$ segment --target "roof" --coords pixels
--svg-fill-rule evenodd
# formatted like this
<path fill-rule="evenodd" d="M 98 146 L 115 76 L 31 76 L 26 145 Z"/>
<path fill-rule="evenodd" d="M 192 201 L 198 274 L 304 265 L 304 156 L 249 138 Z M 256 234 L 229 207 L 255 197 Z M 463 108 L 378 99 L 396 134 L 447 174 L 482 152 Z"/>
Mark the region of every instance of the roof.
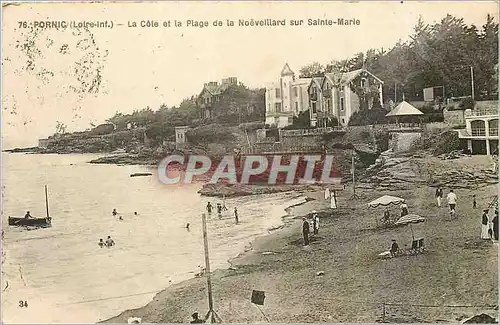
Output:
<path fill-rule="evenodd" d="M 405 116 L 417 115 L 421 115 L 425 114 L 407 102 L 403 101 L 387 114 L 386 113 L 386 117 L 395 116 Z"/>
<path fill-rule="evenodd" d="M 310 86 L 309 87 L 314 83 L 320 90 L 321 88 L 321 82 L 323 78 L 324 77 L 315 77 L 311 78 Z"/>
<path fill-rule="evenodd" d="M 291 69 L 288 64 L 289 63 L 286 63 L 281 72 L 281 76 L 291 75 L 295 75 L 295 74 Z"/>
<path fill-rule="evenodd" d="M 333 86 L 337 86 L 340 82 L 342 75 L 342 73 L 338 72 L 329 72 L 331 73 L 326 73 L 322 82 L 323 83 L 326 81 L 330 82 Z"/>
<path fill-rule="evenodd" d="M 292 85 L 297 85 L 308 84 L 310 83 L 312 78 L 300 78 L 296 79 L 296 80 L 292 82 Z"/>
<path fill-rule="evenodd" d="M 204 90 L 208 91 L 211 95 L 218 95 L 223 93 L 228 88 L 230 84 L 226 84 L 221 84 L 215 85 L 205 84 L 203 89 L 201 93 L 199 94 L 203 93 Z"/>
<path fill-rule="evenodd" d="M 350 82 L 363 73 L 369 74 L 371 76 L 381 83 L 383 83 L 383 81 L 379 78 L 377 77 L 369 71 L 365 69 L 358 69 L 356 70 L 351 71 L 342 74 L 341 83 L 342 84 L 346 84 Z"/>

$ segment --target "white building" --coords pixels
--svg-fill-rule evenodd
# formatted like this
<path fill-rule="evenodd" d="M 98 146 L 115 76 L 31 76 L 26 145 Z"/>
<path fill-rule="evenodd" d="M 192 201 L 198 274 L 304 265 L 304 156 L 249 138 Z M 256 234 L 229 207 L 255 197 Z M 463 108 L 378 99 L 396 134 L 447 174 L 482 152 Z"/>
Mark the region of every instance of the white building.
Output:
<path fill-rule="evenodd" d="M 363 89 L 367 92 L 376 93 L 376 96 L 371 96 L 372 100 L 368 104 L 366 109 L 371 109 L 375 102 L 381 106 L 383 95 L 382 91 L 383 81 L 365 69 L 360 69 L 344 73 L 326 73 L 323 77 L 305 78 L 295 78 L 295 74 L 286 63 L 281 72 L 280 81 L 266 85 L 266 124 L 275 125 L 281 128 L 292 124 L 294 116 L 298 116 L 302 112 L 309 110 L 311 126 L 325 127 L 336 119 L 339 125 L 346 126 L 352 115 L 360 109 L 360 100 L 354 89 Z"/>
<path fill-rule="evenodd" d="M 307 90 L 311 80 L 310 78 L 295 78 L 295 74 L 286 63 L 281 72 L 281 78 L 276 82 L 271 83 L 266 86 L 266 96 L 265 100 L 266 104 L 266 124 L 273 125 L 273 124 L 281 128 L 292 124 L 294 116 L 298 116 L 302 112 L 309 110 L 309 99 Z"/>
<path fill-rule="evenodd" d="M 476 109 L 474 110 L 466 110 L 465 114 L 466 129 L 459 130 L 459 138 L 467 141 L 467 147 L 471 152 L 473 154 L 485 154 L 487 155 L 498 154 L 498 119 L 499 117 L 498 110 L 494 109 Z"/>

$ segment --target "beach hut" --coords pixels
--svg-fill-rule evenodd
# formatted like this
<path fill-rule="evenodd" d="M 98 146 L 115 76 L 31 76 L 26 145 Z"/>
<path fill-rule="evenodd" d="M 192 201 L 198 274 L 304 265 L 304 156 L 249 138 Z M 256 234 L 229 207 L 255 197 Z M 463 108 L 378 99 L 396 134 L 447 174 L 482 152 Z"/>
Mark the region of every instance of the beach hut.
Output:
<path fill-rule="evenodd" d="M 417 119 L 421 125 L 422 121 L 422 116 L 424 113 L 419 110 L 406 101 L 404 101 L 399 104 L 385 116 L 389 118 L 394 119 L 397 125 L 401 121 L 407 122 L 410 121 L 414 122 Z"/>

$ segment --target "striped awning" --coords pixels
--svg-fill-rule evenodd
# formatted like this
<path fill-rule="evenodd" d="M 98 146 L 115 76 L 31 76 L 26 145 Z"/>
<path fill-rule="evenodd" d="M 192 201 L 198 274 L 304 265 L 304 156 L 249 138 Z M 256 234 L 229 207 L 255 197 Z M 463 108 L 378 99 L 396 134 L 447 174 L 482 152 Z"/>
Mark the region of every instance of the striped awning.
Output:
<path fill-rule="evenodd" d="M 404 225 L 413 223 L 417 223 L 424 222 L 425 220 L 425 218 L 415 214 L 409 214 L 402 217 L 396 222 L 395 221 L 395 225 Z"/>

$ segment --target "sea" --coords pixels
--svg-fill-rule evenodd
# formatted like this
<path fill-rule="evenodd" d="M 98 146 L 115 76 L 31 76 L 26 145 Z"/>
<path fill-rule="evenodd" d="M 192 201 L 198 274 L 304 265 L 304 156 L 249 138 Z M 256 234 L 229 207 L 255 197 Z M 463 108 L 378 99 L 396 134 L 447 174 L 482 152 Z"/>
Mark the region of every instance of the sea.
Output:
<path fill-rule="evenodd" d="M 2 322 L 7 323 L 93 323 L 110 318 L 125 310 L 141 307 L 151 301 L 155 294 L 171 285 L 194 277 L 204 265 L 204 256 L 201 215 L 209 201 L 214 205 L 222 200 L 218 198 L 203 197 L 198 194 L 201 184 L 166 185 L 159 182 L 150 166 L 124 166 L 87 163 L 102 155 L 46 155 L 2 153 L 2 228 L 4 237 L 2 243 Z M 228 260 L 244 251 L 254 239 L 282 226 L 286 207 L 305 203 L 305 197 L 291 192 L 265 195 L 240 197 L 225 200 L 228 209 L 220 219 L 216 214 L 207 217 L 207 224 L 211 269 L 229 267 Z M 35 229 L 8 226 L 8 216 L 23 216 L 29 210 L 32 216 L 46 217 L 44 185 L 48 187 L 48 203 L 52 224 L 51 228 Z M 98 247 L 99 238 L 105 239 L 110 235 L 117 245 L 110 248 Z M 239 209 L 239 224 L 235 224 L 232 212 L 235 206 Z M 129 177 L 136 172 L 152 172 L 153 176 Z M 118 210 L 118 216 L 112 216 L 112 209 Z"/>

